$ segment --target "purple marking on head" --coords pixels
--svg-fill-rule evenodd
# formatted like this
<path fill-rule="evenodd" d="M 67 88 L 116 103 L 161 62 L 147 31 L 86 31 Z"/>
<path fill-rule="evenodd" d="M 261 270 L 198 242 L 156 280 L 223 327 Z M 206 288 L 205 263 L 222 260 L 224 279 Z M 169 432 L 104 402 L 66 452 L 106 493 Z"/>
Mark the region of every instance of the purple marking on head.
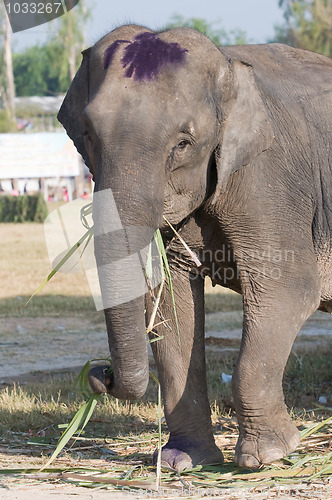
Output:
<path fill-rule="evenodd" d="M 104 57 L 104 69 L 106 70 L 112 62 L 113 58 L 121 43 L 130 43 L 130 41 L 126 40 L 118 40 L 111 44 L 105 52 Z"/>
<path fill-rule="evenodd" d="M 184 64 L 188 50 L 183 48 L 177 43 L 170 43 L 162 41 L 156 34 L 145 32 L 135 36 L 135 41 L 129 44 L 124 50 L 124 55 L 122 59 L 123 67 L 126 68 L 125 76 L 129 78 L 133 76 L 135 80 L 152 80 L 160 73 L 161 69 L 168 65 Z"/>

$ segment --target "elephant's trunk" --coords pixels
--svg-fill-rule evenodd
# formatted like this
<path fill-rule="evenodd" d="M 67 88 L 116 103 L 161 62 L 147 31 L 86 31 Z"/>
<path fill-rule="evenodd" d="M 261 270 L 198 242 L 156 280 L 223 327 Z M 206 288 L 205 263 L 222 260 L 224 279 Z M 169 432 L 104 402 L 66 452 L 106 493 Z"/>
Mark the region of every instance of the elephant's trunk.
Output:
<path fill-rule="evenodd" d="M 105 314 L 113 372 L 110 376 L 105 371 L 105 367 L 93 369 L 90 373 L 89 378 L 90 384 L 94 392 L 107 392 L 120 399 L 136 399 L 142 396 L 146 389 L 149 377 L 144 297 L 147 290 L 145 270 L 149 246 L 152 239 L 155 228 L 147 226 L 146 221 L 139 223 L 132 212 L 130 220 L 127 211 L 118 212 L 116 206 L 120 205 L 118 195 L 116 205 L 111 190 L 100 192 L 94 200 L 95 252 Z"/>
<path fill-rule="evenodd" d="M 130 400 L 140 398 L 145 392 L 147 387 L 149 376 L 147 348 L 144 319 L 144 310 L 143 297 L 140 297 L 132 301 L 113 308 L 106 309 L 105 313 L 112 364 L 111 372 L 108 371 L 108 367 L 104 366 L 99 366 L 90 370 L 89 377 L 89 382 L 92 389 L 95 393 L 99 393 L 106 392 L 117 398 Z"/>
<path fill-rule="evenodd" d="M 147 351 L 147 341 L 144 310 L 144 297 L 142 293 L 144 276 L 142 269 L 127 267 L 119 261 L 108 265 L 102 265 L 99 269 L 99 277 L 102 293 L 109 345 L 112 363 L 112 374 L 105 373 L 106 367 L 98 368 L 91 370 L 89 378 L 90 384 L 95 393 L 107 392 L 117 398 L 122 399 L 137 399 L 144 394 L 148 383 L 149 373 Z M 139 270 L 141 274 L 141 280 L 138 274 Z M 98 251 L 96 251 L 98 261 Z"/>
<path fill-rule="evenodd" d="M 120 399 L 136 399 L 141 397 L 145 392 L 147 387 L 149 376 L 144 311 L 144 301 L 142 296 L 131 301 L 112 308 L 106 309 L 105 313 L 111 357 L 112 361 L 113 374 L 110 379 L 110 383 L 107 389 L 110 394 Z"/>

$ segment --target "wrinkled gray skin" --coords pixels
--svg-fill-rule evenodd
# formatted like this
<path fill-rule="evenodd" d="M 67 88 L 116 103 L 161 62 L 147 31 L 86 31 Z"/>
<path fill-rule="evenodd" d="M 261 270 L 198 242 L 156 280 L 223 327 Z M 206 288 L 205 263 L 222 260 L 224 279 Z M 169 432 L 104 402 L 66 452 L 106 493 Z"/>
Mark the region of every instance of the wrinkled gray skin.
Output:
<path fill-rule="evenodd" d="M 277 44 L 217 48 L 201 34 L 188 29 L 175 29 L 157 35 L 161 40 L 174 43 L 187 50 L 185 64 L 166 64 L 152 80 L 126 77 L 122 59 L 126 45 L 146 28 L 125 25 L 107 35 L 84 54 L 83 61 L 59 113 L 59 118 L 93 173 L 97 192 L 111 187 L 124 226 L 151 227 L 136 246 L 142 249 L 149 241 L 153 230 L 159 227 L 170 247 L 169 256 L 181 335 L 180 345 L 173 320 L 154 329 L 165 338 L 152 344 L 161 384 L 170 437 L 162 452 L 162 462 L 179 470 L 201 463 L 222 463 L 222 453 L 214 444 L 206 385 L 204 346 L 204 274 L 212 276 L 213 282 L 242 293 L 244 312 L 243 337 L 238 361 L 233 377 L 233 392 L 240 432 L 234 459 L 239 465 L 253 467 L 281 458 L 296 449 L 300 435 L 287 413 L 282 390 L 283 371 L 296 335 L 308 316 L 318 308 L 332 313 L 332 270 L 331 245 L 332 210 L 331 141 L 332 119 L 332 61 L 316 54 Z M 148 294 L 105 311 L 114 375 L 112 380 L 99 368 L 90 374 L 90 382 L 95 391 L 106 391 L 121 399 L 137 399 L 144 393 L 148 380 L 148 370 L 144 310 L 152 311 Z M 172 240 L 163 220 L 163 214 L 173 223 L 204 264 L 202 270 L 198 270 L 177 240 Z M 106 261 L 111 251 L 106 238 L 95 246 L 98 264 Z M 104 69 L 105 51 L 117 40 L 123 40 L 108 67 Z M 166 292 L 162 305 L 163 318 L 173 318 L 170 295 Z M 112 286 L 112 274 L 102 278 Z M 131 283 L 124 268 L 123 282 Z M 105 214 L 94 213 L 95 223 Z"/>

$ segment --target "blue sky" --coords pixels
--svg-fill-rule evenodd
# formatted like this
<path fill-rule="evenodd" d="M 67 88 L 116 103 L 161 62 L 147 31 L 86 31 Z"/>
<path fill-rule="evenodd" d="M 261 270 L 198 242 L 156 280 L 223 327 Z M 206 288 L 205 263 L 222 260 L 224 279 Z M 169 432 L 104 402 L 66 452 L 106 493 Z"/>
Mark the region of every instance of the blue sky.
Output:
<path fill-rule="evenodd" d="M 86 0 L 88 6 L 93 8 L 93 17 L 87 26 L 87 41 L 88 45 L 95 43 L 99 38 L 116 26 L 130 22 L 140 24 L 155 29 L 162 27 L 167 23 L 173 14 L 179 14 L 187 18 L 194 17 L 204 18 L 210 23 L 220 21 L 220 25 L 227 31 L 238 29 L 244 30 L 247 34 L 248 39 L 253 43 L 264 43 L 273 37 L 275 25 L 283 23 L 282 11 L 278 6 L 278 0 L 165 0 L 161 2 L 156 0 Z M 52 27 L 52 22 L 35 28 L 12 35 L 14 49 L 21 49 L 38 41 L 43 42 Z"/>

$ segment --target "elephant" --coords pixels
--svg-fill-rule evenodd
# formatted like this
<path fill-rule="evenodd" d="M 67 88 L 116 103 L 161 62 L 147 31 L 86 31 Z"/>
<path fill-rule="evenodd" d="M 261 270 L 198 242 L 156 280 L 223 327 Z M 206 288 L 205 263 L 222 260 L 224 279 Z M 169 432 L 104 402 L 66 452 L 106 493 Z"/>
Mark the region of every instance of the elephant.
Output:
<path fill-rule="evenodd" d="M 126 248 L 106 230 L 111 214 L 100 205 L 93 208 L 93 221 L 100 228 L 94 244 L 100 280 L 105 288 L 136 287 L 135 279 L 125 266 L 116 280 L 104 264 L 110 260 L 132 255 L 149 244 L 156 229 L 160 230 L 167 251 L 179 327 L 177 331 L 169 285 L 164 287 L 160 304 L 160 320 L 151 334 L 161 338 L 151 344 L 158 371 L 169 438 L 161 452 L 162 463 L 179 471 L 202 464 L 221 464 L 224 456 L 214 441 L 206 379 L 204 325 L 204 278 L 242 294 L 244 320 L 240 350 L 232 381 L 232 389 L 239 430 L 234 460 L 239 466 L 255 468 L 286 456 L 298 447 L 299 433 L 286 408 L 282 385 L 283 372 L 295 338 L 307 318 L 318 309 L 332 314 L 332 155 L 331 150 L 332 112 L 332 61 L 324 56 L 279 44 L 216 47 L 204 34 L 189 28 L 174 28 L 160 32 L 134 25 L 125 25 L 115 29 L 83 53 L 82 62 L 59 111 L 58 117 L 93 175 L 95 195 L 111 189 L 123 228 L 135 228 Z M 151 292 L 142 291 L 138 297 L 104 308 L 113 371 L 110 375 L 104 366 L 92 368 L 88 378 L 94 392 L 106 392 L 119 399 L 138 399 L 145 393 L 149 377 L 147 348 L 146 321 L 154 305 Z M 200 261 L 197 265 L 170 228 L 169 222 Z"/>

